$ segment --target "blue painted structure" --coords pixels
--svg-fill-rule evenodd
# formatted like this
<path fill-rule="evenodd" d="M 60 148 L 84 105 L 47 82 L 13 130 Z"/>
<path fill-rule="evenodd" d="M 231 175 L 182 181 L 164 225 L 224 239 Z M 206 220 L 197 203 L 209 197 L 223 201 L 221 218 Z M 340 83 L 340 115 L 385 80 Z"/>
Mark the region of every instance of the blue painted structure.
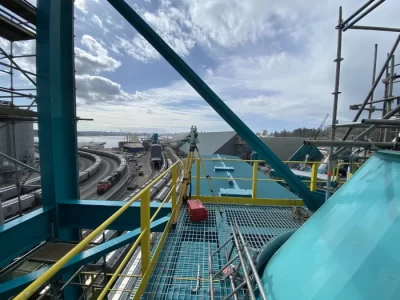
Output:
<path fill-rule="evenodd" d="M 223 162 L 219 161 L 203 160 L 206 169 L 208 174 L 212 178 L 218 177 L 221 178 L 226 178 L 231 176 L 234 178 L 247 178 L 252 179 L 252 166 L 245 162 L 229 161 Z M 257 188 L 257 198 L 276 198 L 297 200 L 301 199 L 299 197 L 276 182 L 266 181 L 259 181 Z M 231 185 L 228 180 L 211 179 L 212 185 L 217 197 L 220 191 L 226 192 L 226 189 L 235 189 L 239 192 L 236 196 L 240 197 L 245 197 L 249 195 L 247 192 L 252 190 L 252 181 L 234 180 Z M 200 180 L 200 196 L 212 196 L 208 183 L 206 178 Z M 240 159 L 239 157 L 226 155 L 202 155 L 203 159 L 217 158 L 234 159 Z M 215 171 L 215 167 L 233 167 L 235 171 Z M 262 172 L 258 172 L 258 179 L 269 179 L 269 177 Z M 192 178 L 192 194 L 194 194 L 196 190 L 196 182 L 195 178 Z M 192 171 L 192 175 L 197 173 L 197 164 L 193 164 Z M 200 176 L 205 177 L 206 175 L 202 167 L 200 167 Z M 232 193 L 230 196 L 235 196 Z"/>
<path fill-rule="evenodd" d="M 400 216 L 400 156 L 399 152 L 382 151 L 373 156 L 356 172 L 354 176 L 337 191 L 274 255 L 269 261 L 261 277 L 269 300 L 278 300 L 295 299 L 299 300 L 320 299 L 336 299 L 351 300 L 400 299 L 400 293 Z"/>
<path fill-rule="evenodd" d="M 94 261 L 102 257 L 108 253 L 117 249 L 127 244 L 134 242 L 140 234 L 140 227 L 130 232 L 82 252 L 76 256 L 61 269 L 59 273 L 61 274 L 69 272 L 83 265 Z M 14 295 L 40 276 L 49 268 L 45 267 L 39 270 L 7 282 L 0 285 L 0 299 L 7 299 Z M 160 230 L 165 226 L 169 219 L 169 217 L 163 217 L 151 223 L 150 226 L 152 230 Z M 74 300 L 78 298 L 70 298 Z"/>

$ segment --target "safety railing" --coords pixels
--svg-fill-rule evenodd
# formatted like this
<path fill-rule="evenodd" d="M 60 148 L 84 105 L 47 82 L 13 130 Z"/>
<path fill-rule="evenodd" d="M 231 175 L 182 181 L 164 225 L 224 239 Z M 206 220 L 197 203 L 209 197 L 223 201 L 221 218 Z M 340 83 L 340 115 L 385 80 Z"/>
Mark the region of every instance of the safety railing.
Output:
<path fill-rule="evenodd" d="M 257 187 L 260 182 L 270 182 L 285 183 L 285 180 L 276 178 L 258 178 L 258 168 L 260 163 L 266 163 L 262 160 L 246 160 L 236 159 L 214 158 L 202 158 L 204 159 L 194 158 L 196 162 L 196 174 L 192 176 L 192 180 L 196 180 L 196 196 L 199 197 L 201 188 L 201 179 L 206 179 L 206 176 L 201 176 L 201 166 L 200 164 L 201 160 L 206 161 L 238 162 L 243 163 L 248 163 L 252 164 L 252 177 L 243 178 L 239 177 L 230 177 L 208 176 L 212 180 L 219 180 L 252 181 L 252 199 L 257 199 Z M 318 173 L 318 169 L 320 165 L 327 165 L 327 162 L 318 162 L 310 161 L 306 162 L 302 161 L 282 161 L 289 167 L 292 165 L 303 165 L 308 166 L 307 171 L 309 170 L 310 174 L 310 179 L 301 180 L 310 188 L 311 191 L 316 191 L 318 184 L 323 184 L 328 181 L 325 179 L 320 179 L 321 175 L 327 175 Z M 346 178 L 341 180 L 340 175 L 340 167 L 353 165 L 353 168 L 358 167 L 363 163 L 354 163 L 343 162 L 334 164 L 334 171 L 331 179 L 340 185 L 346 182 Z"/>
<path fill-rule="evenodd" d="M 177 192 L 177 188 L 178 184 L 188 184 L 187 178 L 179 177 L 184 168 L 187 167 L 187 160 L 182 160 L 175 163 L 161 174 L 144 188 L 136 195 L 92 232 L 63 257 L 53 265 L 40 277 L 33 282 L 18 295 L 13 299 L 27 299 L 52 279 L 62 267 L 68 263 L 73 257 L 85 249 L 93 239 L 97 236 L 124 213 L 129 207 L 134 202 L 141 198 L 140 215 L 140 220 L 141 232 L 137 239 L 131 246 L 123 260 L 104 287 L 95 287 L 95 289 L 102 289 L 98 299 L 104 299 L 108 293 L 112 291 L 121 292 L 133 292 L 133 291 L 111 288 L 119 277 L 127 277 L 122 272 L 132 255 L 140 245 L 141 257 L 141 275 L 134 275 L 142 280 L 135 290 L 134 299 L 139 299 L 144 292 L 153 270 L 154 266 L 162 248 L 167 235 L 172 225 L 178 218 L 181 199 Z M 276 201 L 269 202 L 261 201 L 257 196 L 257 191 L 258 183 L 266 181 L 283 182 L 285 180 L 266 178 L 258 178 L 258 167 L 262 160 L 251 160 L 229 159 L 220 158 L 216 159 L 201 159 L 205 161 L 215 161 L 252 163 L 252 178 L 211 177 L 212 180 L 252 180 L 252 196 L 248 204 L 294 205 L 301 205 L 300 201 L 287 202 L 288 199 L 275 199 Z M 169 172 L 171 172 L 172 181 L 170 190 L 154 214 L 150 217 L 150 189 Z M 155 249 L 151 249 L 151 224 L 156 218 L 163 206 L 170 201 L 171 203 L 171 214 L 166 226 L 159 239 Z M 315 190 L 318 182 L 325 182 L 318 179 L 318 166 L 326 163 L 322 162 L 307 162 L 306 164 L 311 166 L 312 172 L 310 180 L 305 180 L 305 182 L 310 184 L 310 189 Z M 193 158 L 196 165 L 196 174 L 191 178 L 196 180 L 196 196 L 200 196 L 201 179 L 206 178 L 201 176 L 201 160 L 198 158 Z M 230 203 L 233 199 L 229 197 L 217 197 L 221 203 Z M 335 168 L 337 174 L 340 167 L 350 163 L 340 163 Z M 304 164 L 304 162 L 288 161 L 287 164 Z M 80 274 L 86 274 L 92 276 L 94 275 L 87 272 L 77 272 Z"/>
<path fill-rule="evenodd" d="M 134 251 L 140 246 L 141 250 L 141 287 L 136 291 L 141 294 L 150 276 L 167 234 L 172 224 L 173 217 L 178 213 L 177 208 L 177 196 L 176 189 L 178 181 L 178 176 L 183 165 L 181 161 L 178 161 L 161 174 L 136 195 L 129 200 L 125 204 L 80 242 L 71 250 L 14 298 L 17 300 L 27 299 L 42 287 L 48 283 L 57 273 L 64 266 L 75 256 L 84 250 L 94 238 L 98 235 L 117 219 L 128 209 L 131 204 L 139 199 L 141 200 L 140 211 L 140 216 L 141 232 L 139 236 L 130 248 L 122 262 L 103 289 L 98 299 L 103 299 L 111 289 L 111 287 L 119 276 L 124 276 L 121 272 L 129 260 Z M 155 219 L 164 205 L 167 201 L 171 201 L 171 216 L 163 232 L 155 250 L 151 256 L 150 236 L 151 232 L 151 224 Z M 150 188 L 171 171 L 172 182 L 170 191 L 153 215 L 150 217 Z"/>

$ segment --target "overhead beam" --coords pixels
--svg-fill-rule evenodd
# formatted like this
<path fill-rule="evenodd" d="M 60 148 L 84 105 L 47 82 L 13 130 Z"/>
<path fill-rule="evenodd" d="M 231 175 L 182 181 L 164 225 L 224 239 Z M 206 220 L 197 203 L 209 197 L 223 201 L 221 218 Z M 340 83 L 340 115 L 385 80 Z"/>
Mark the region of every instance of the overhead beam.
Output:
<path fill-rule="evenodd" d="M 84 200 L 83 200 L 66 200 L 58 202 L 59 214 L 59 226 L 63 228 L 71 228 L 94 229 L 100 226 L 108 217 L 112 215 L 127 202 L 121 201 Z M 130 230 L 140 227 L 140 202 L 134 202 L 127 210 L 108 227 L 108 229 L 123 231 Z M 165 203 L 156 217 L 160 218 L 165 216 L 172 212 L 172 205 L 169 203 Z M 152 202 L 150 205 L 150 215 L 152 215 L 162 204 L 157 202 Z"/>
<path fill-rule="evenodd" d="M 52 210 L 40 208 L 31 213 L 25 215 L 7 223 L 0 225 L 0 239 L 1 243 L 0 250 L 0 268 L 3 268 L 15 258 L 23 254 L 39 244 L 41 242 L 47 239 L 51 236 L 51 216 Z"/>
<path fill-rule="evenodd" d="M 0 105 L 0 115 L 14 116 L 29 117 L 35 117 L 35 119 L 38 115 L 38 113 L 37 112 L 23 109 L 18 109 L 10 107 Z"/>
<path fill-rule="evenodd" d="M 139 228 L 94 247 L 84 251 L 77 255 L 66 264 L 58 273 L 61 274 L 75 270 L 81 266 L 87 264 L 96 260 L 111 252 L 135 241 L 140 234 L 140 228 Z M 47 271 L 50 267 L 50 266 L 20 277 L 0 284 L 0 299 L 8 299 L 15 295 Z M 169 217 L 164 217 L 151 223 L 150 226 L 153 232 L 164 228 L 169 221 Z"/>
<path fill-rule="evenodd" d="M 272 150 L 267 147 L 254 133 L 215 93 L 184 61 L 127 3 L 123 0 L 107 0 L 169 63 L 203 98 L 254 150 L 273 168 L 277 171 L 292 189 L 295 192 L 301 197 L 308 208 L 312 211 L 316 210 L 324 203 L 317 196 L 311 192 L 275 154 Z"/>

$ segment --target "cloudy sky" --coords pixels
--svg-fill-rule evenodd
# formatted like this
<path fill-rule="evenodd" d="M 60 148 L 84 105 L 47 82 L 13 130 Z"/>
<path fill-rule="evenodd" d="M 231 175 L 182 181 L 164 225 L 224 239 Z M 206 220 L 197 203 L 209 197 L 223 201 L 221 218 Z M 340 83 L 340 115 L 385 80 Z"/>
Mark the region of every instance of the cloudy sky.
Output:
<path fill-rule="evenodd" d="M 325 115 L 332 111 L 336 51 L 338 7 L 343 4 L 344 19 L 363 4 L 366 0 L 302 0 L 129 0 L 128 2 L 166 41 L 254 131 L 292 129 L 299 127 L 318 127 Z M 75 26 L 77 106 L 78 116 L 86 118 L 94 117 L 95 121 L 78 123 L 78 130 L 128 130 L 158 132 L 187 131 L 193 123 L 202 131 L 230 130 L 230 128 L 180 76 L 105 0 L 75 0 Z M 396 37 L 396 33 L 382 33 L 348 30 L 343 37 L 343 59 L 338 117 L 340 122 L 349 122 L 355 114 L 349 110 L 349 104 L 360 103 L 365 97 L 371 84 L 373 51 L 375 42 L 379 44 L 378 67 L 382 64 Z M 398 20 L 399 8 L 396 0 L 388 0 L 358 24 L 367 25 L 400 27 Z M 34 51 L 34 44 L 20 44 L 15 46 L 16 53 Z M 35 70 L 32 60 L 25 59 L 20 62 L 25 67 Z M 384 94 L 381 86 L 377 92 L 376 99 Z M 6 81 L 6 76 L 0 75 L 0 86 Z M 26 81 L 19 78 L 20 85 L 27 85 Z M 0 41 L 1 46 L 6 46 L 6 41 Z"/>

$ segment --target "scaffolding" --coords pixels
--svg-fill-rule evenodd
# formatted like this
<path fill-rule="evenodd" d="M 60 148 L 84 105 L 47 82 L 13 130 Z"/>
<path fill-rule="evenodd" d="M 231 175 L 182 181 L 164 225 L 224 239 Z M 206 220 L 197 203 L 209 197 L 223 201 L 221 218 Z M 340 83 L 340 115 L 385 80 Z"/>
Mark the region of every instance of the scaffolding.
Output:
<path fill-rule="evenodd" d="M 35 110 L 36 92 L 36 73 L 23 68 L 24 60 L 35 59 L 35 50 L 28 54 L 18 50 L 23 43 L 28 43 L 36 38 L 36 8 L 26 1 L 2 1 L 0 8 L 0 25 L 2 29 L 0 32 L 0 38 L 4 39 L 10 45 L 7 47 L 0 47 L 0 72 L 8 75 L 9 79 L 9 86 L 0 86 L 0 130 L 2 130 L 3 146 L 3 150 L 6 149 L 8 153 L 0 153 L 2 162 L 0 168 L 0 188 L 2 183 L 9 184 L 15 180 L 19 209 L 18 216 L 22 216 L 21 195 L 21 182 L 29 178 L 32 170 L 38 171 L 31 167 L 35 161 L 35 157 L 30 157 L 29 160 L 21 159 L 21 154 L 17 155 L 20 142 L 15 139 L 22 139 L 22 133 L 21 128 L 28 122 L 33 122 L 37 121 L 37 114 Z M 0 204 L 0 224 L 4 223 L 3 209 Z M 33 127 L 32 129 L 32 144 L 33 142 Z M 19 79 L 22 75 L 24 79 Z M 23 82 L 26 78 L 27 83 Z"/>
<path fill-rule="evenodd" d="M 342 7 L 339 8 L 339 15 L 337 28 L 337 53 L 335 61 L 336 69 L 333 108 L 331 130 L 331 141 L 306 141 L 319 146 L 325 145 L 330 147 L 328 170 L 328 178 L 326 192 L 326 200 L 331 196 L 331 180 L 333 173 L 333 166 L 335 158 L 349 148 L 357 147 L 377 149 L 381 147 L 398 150 L 398 140 L 400 125 L 396 119 L 399 117 L 400 105 L 400 96 L 395 96 L 393 92 L 393 86 L 398 80 L 400 76 L 395 73 L 395 68 L 400 65 L 395 63 L 395 52 L 400 41 L 400 35 L 399 33 L 383 65 L 377 75 L 377 67 L 378 45 L 375 43 L 374 50 L 372 81 L 372 85 L 362 103 L 350 105 L 350 109 L 357 111 L 352 123 L 342 124 L 338 124 L 337 119 L 337 110 L 340 91 L 340 71 L 342 59 L 342 34 L 348 30 L 362 30 L 392 32 L 400 33 L 400 28 L 357 25 L 362 19 L 382 4 L 386 0 L 369 0 L 351 15 L 347 19 L 343 20 L 342 13 Z M 374 100 L 375 91 L 381 79 L 384 86 L 384 94 L 382 99 Z M 336 128 L 344 127 L 348 128 L 341 141 L 336 141 Z M 373 142 L 367 137 L 371 132 L 379 127 L 380 135 L 379 140 Z M 367 128 L 351 140 L 346 141 L 350 134 L 353 128 L 360 128 Z M 395 135 L 392 143 L 388 142 L 389 136 L 389 129 L 395 129 Z M 379 111 L 383 112 L 380 119 L 372 119 L 372 114 Z M 358 121 L 363 112 L 368 112 L 368 118 Z M 377 107 L 376 104 L 380 104 L 383 107 Z"/>

